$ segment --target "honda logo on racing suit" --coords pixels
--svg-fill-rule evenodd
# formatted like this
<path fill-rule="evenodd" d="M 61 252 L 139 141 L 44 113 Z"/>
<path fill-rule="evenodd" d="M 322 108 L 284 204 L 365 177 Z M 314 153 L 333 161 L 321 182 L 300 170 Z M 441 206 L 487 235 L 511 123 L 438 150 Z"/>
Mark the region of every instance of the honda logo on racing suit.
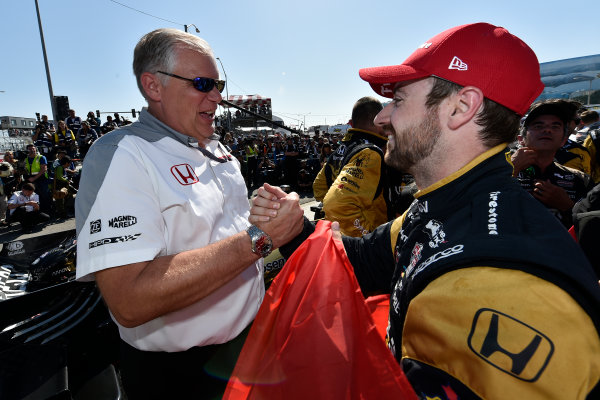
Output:
<path fill-rule="evenodd" d="M 494 367 L 510 375 L 527 382 L 534 382 L 541 376 L 554 352 L 554 345 L 547 336 L 534 328 L 508 315 L 492 309 L 482 308 L 476 312 L 468 339 L 468 346 L 475 354 Z"/>

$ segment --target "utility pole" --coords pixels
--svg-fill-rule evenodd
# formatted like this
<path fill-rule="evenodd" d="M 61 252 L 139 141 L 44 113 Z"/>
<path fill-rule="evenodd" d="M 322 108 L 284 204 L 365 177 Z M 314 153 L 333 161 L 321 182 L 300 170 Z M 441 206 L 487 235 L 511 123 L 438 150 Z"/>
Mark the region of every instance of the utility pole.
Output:
<path fill-rule="evenodd" d="M 193 26 L 195 29 L 196 33 L 200 33 L 200 31 L 195 24 L 189 24 L 191 25 L 184 24 L 184 31 L 187 32 L 188 32 L 188 28 L 189 26 Z"/>
<path fill-rule="evenodd" d="M 216 56 L 216 58 L 219 62 L 221 65 L 225 78 L 225 86 L 227 101 L 229 101 L 228 88 L 228 81 L 226 72 L 223 66 L 223 64 L 220 58 Z M 231 114 L 229 109 L 228 107 L 227 114 L 227 121 L 228 127 L 227 125 L 228 130 L 231 130 Z"/>
<path fill-rule="evenodd" d="M 53 120 L 55 124 L 57 123 L 56 104 L 55 106 L 53 91 L 50 74 L 47 56 L 45 45 L 41 20 L 39 9 L 38 0 L 35 0 L 36 9 L 39 28 L 41 42 L 46 73 L 52 112 Z"/>

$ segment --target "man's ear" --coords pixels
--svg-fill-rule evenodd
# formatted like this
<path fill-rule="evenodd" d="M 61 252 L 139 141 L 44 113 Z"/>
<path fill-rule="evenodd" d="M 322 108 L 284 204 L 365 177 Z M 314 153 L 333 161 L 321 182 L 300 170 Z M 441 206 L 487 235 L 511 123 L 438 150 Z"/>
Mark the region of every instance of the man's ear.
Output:
<path fill-rule="evenodd" d="M 160 101 L 161 97 L 161 90 L 163 86 L 159 79 L 156 75 L 149 72 L 145 72 L 141 75 L 140 79 L 143 89 L 148 99 L 154 101 Z"/>
<path fill-rule="evenodd" d="M 455 130 L 472 121 L 483 106 L 484 96 L 482 92 L 479 88 L 471 86 L 466 86 L 450 97 L 449 109 L 447 116 L 447 124 L 448 128 Z"/>
<path fill-rule="evenodd" d="M 517 137 L 517 139 L 519 143 L 521 146 L 525 146 L 525 136 L 521 134 L 518 134 Z"/>

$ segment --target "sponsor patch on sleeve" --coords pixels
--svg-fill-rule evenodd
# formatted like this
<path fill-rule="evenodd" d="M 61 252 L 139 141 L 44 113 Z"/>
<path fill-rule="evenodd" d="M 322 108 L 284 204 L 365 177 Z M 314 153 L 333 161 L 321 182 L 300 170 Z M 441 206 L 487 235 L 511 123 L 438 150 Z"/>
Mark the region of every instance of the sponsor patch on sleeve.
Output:
<path fill-rule="evenodd" d="M 108 244 L 120 243 L 135 240 L 140 236 L 141 236 L 141 233 L 136 233 L 138 234 L 120 236 L 100 239 L 89 243 L 89 249 L 95 248 L 103 245 Z"/>

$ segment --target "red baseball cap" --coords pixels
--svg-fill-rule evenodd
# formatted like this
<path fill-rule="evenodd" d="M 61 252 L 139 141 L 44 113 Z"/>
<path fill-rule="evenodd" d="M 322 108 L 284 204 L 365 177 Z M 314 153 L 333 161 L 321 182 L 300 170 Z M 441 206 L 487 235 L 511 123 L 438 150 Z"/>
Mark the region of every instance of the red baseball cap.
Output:
<path fill-rule="evenodd" d="M 482 90 L 484 96 L 514 111 L 522 116 L 543 90 L 544 86 L 541 80 L 539 63 L 535 54 L 530 47 L 517 37 L 511 34 L 504 28 L 485 23 L 475 23 L 452 28 L 435 36 L 422 45 L 400 65 L 365 68 L 359 70 L 359 74 L 362 79 L 370 83 L 371 87 L 382 96 L 392 98 L 395 83 L 432 76 L 436 76 L 463 86 L 475 86 Z"/>

